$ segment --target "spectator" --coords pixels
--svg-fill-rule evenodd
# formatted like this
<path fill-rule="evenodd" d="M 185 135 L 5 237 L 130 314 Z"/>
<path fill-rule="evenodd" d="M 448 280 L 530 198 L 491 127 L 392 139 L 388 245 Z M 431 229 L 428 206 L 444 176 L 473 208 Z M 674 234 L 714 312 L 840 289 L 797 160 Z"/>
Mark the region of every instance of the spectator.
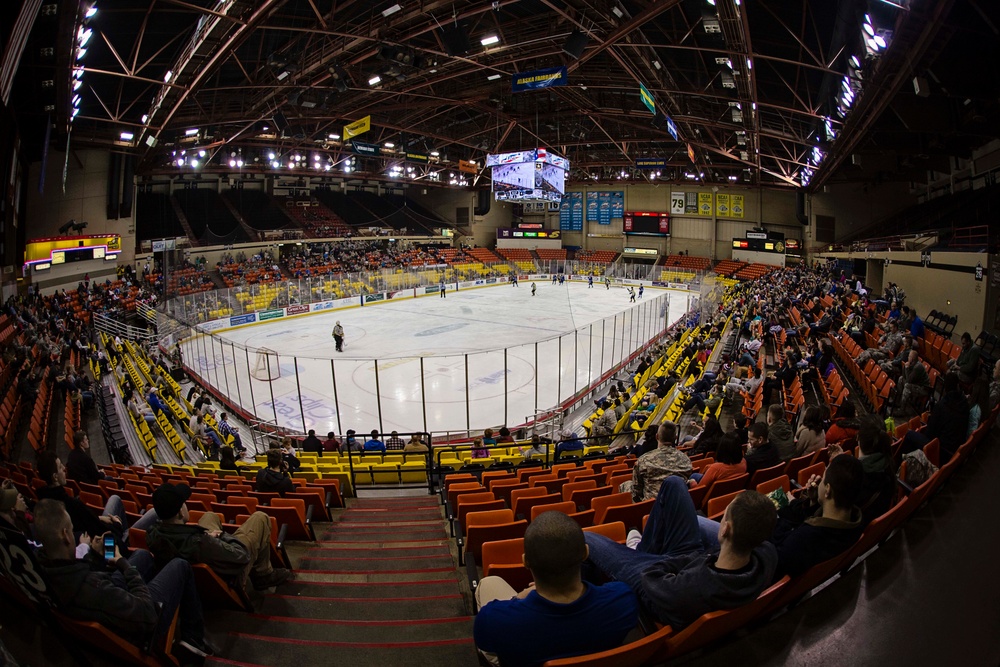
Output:
<path fill-rule="evenodd" d="M 379 452 L 385 455 L 386 451 L 386 445 L 378 439 L 378 431 L 373 429 L 370 434 L 370 439 L 364 443 L 364 452 Z"/>
<path fill-rule="evenodd" d="M 733 418 L 734 428 L 733 432 L 736 436 L 737 442 L 742 445 L 747 444 L 748 442 L 748 427 L 749 419 L 743 413 L 736 413 Z"/>
<path fill-rule="evenodd" d="M 701 431 L 698 435 L 694 437 L 689 436 L 694 447 L 693 454 L 704 454 L 709 456 L 714 455 L 724 433 L 720 423 L 712 414 L 708 413 L 703 419 L 703 425 L 699 425 L 695 420 L 691 420 L 691 425 Z"/>
<path fill-rule="evenodd" d="M 805 411 L 802 422 L 796 432 L 795 439 L 795 449 L 794 456 L 796 457 L 815 452 L 826 447 L 826 436 L 822 425 L 820 409 L 816 406 L 809 406 Z"/>
<path fill-rule="evenodd" d="M 961 337 L 961 351 L 957 359 L 949 359 L 947 363 L 948 369 L 957 372 L 960 381 L 964 384 L 969 384 L 977 377 L 981 354 L 980 348 L 974 344 L 971 336 L 968 332 L 964 332 Z"/>
<path fill-rule="evenodd" d="M 593 424 L 591 433 L 599 439 L 595 443 L 602 446 L 609 446 L 613 435 L 617 426 L 618 419 L 609 402 L 606 400 L 601 403 L 600 408 L 604 411 Z"/>
<path fill-rule="evenodd" d="M 220 460 L 219 467 L 220 470 L 238 471 L 243 468 L 236 461 L 234 449 L 229 446 L 222 446 L 219 451 Z"/>
<path fill-rule="evenodd" d="M 777 524 L 772 540 L 778 551 L 778 567 L 776 578 L 784 575 L 799 576 L 810 568 L 843 552 L 856 542 L 862 530 L 862 514 L 856 504 L 864 483 L 864 471 L 862 463 L 852 456 L 837 456 L 831 460 L 822 477 L 816 476 L 809 480 L 800 494 L 787 506 L 779 511 Z"/>
<path fill-rule="evenodd" d="M 165 404 L 159 399 L 159 388 L 155 387 L 151 387 L 147 395 L 147 402 L 154 413 L 158 415 L 162 413 L 169 419 L 171 419 L 171 415 Z"/>
<path fill-rule="evenodd" d="M 164 641 L 175 614 L 179 610 L 179 646 L 199 658 L 215 654 L 215 648 L 205 640 L 201 605 L 189 563 L 180 559 L 168 563 L 154 576 L 153 558 L 147 550 L 136 550 L 129 559 L 122 557 L 116 546 L 113 558 L 106 560 L 103 553 L 90 550 L 82 561 L 76 558 L 77 541 L 74 536 L 73 523 L 64 506 L 53 498 L 38 501 L 34 511 L 35 529 L 42 546 L 38 556 L 59 609 L 71 617 L 100 623 L 129 641 L 140 644 L 152 635 L 158 644 Z M 123 579 L 116 582 L 112 571 Z M 103 549 L 102 541 L 94 540 L 99 546 Z"/>
<path fill-rule="evenodd" d="M 322 444 L 324 452 L 339 452 L 341 447 L 341 442 L 336 437 L 334 432 L 330 431 L 327 435 L 327 439 Z"/>
<path fill-rule="evenodd" d="M 781 460 L 787 461 L 795 456 L 795 443 L 792 428 L 785 418 L 784 408 L 782 404 L 772 404 L 768 409 L 766 418 L 768 427 L 768 440 L 775 447 Z"/>
<path fill-rule="evenodd" d="M 63 503 L 73 523 L 74 532 L 78 534 L 86 533 L 92 537 L 109 532 L 113 533 L 118 544 L 127 549 L 129 524 L 121 498 L 117 495 L 110 495 L 100 517 L 96 516 L 91 509 L 78 498 L 66 494 L 66 469 L 61 460 L 52 451 L 43 451 L 38 456 L 36 465 L 38 478 L 47 485 L 36 490 L 38 500 L 48 499 L 55 500 Z M 135 523 L 134 528 L 143 530 L 157 518 L 155 512 L 147 512 Z"/>
<path fill-rule="evenodd" d="M 944 465 L 967 438 L 970 410 L 968 401 L 960 388 L 958 373 L 951 372 L 944 375 L 943 386 L 943 393 L 929 416 L 926 428 L 922 431 L 911 430 L 906 432 L 902 449 L 903 453 L 908 453 L 922 448 L 935 437 L 940 441 L 940 464 Z"/>
<path fill-rule="evenodd" d="M 983 379 L 977 377 L 973 383 L 968 397 L 969 407 L 969 421 L 966 439 L 970 438 L 974 432 L 989 413 L 989 396 L 987 386 Z"/>
<path fill-rule="evenodd" d="M 496 445 L 497 443 L 496 439 L 493 436 L 493 431 L 490 427 L 484 430 L 483 439 L 483 444 L 487 446 Z"/>
<path fill-rule="evenodd" d="M 233 436 L 233 446 L 237 454 L 241 456 L 245 455 L 247 450 L 242 444 L 241 437 L 237 428 L 232 425 L 228 420 L 228 413 L 221 413 L 218 425 L 218 430 L 223 440 L 228 443 L 229 437 Z"/>
<path fill-rule="evenodd" d="M 498 434 L 499 436 L 497 439 L 497 444 L 513 444 L 515 441 L 509 430 L 506 426 L 502 426 L 499 430 Z"/>
<path fill-rule="evenodd" d="M 156 418 L 149 403 L 140 402 L 138 397 L 134 395 L 126 400 L 128 408 L 130 414 L 137 425 L 144 420 L 149 427 L 156 422 Z"/>
<path fill-rule="evenodd" d="M 422 442 L 421 434 L 413 434 L 408 442 L 403 449 L 403 453 L 425 453 L 429 451 L 429 447 Z"/>
<path fill-rule="evenodd" d="M 688 483 L 690 487 L 701 486 L 710 487 L 714 482 L 739 477 L 747 472 L 747 464 L 743 457 L 743 451 L 742 444 L 738 442 L 738 436 L 734 433 L 726 433 L 720 440 L 715 456 L 715 462 L 709 465 L 704 473 L 693 473 Z"/>
<path fill-rule="evenodd" d="M 561 438 L 556 447 L 555 456 L 555 460 L 558 460 L 564 453 L 582 457 L 584 450 L 584 444 L 579 438 L 576 433 L 569 429 L 566 429 L 559 432 Z"/>
<path fill-rule="evenodd" d="M 307 436 L 303 441 L 301 446 L 302 452 L 307 452 L 316 453 L 318 457 L 322 457 L 324 448 L 322 443 L 316 436 L 315 430 L 311 429 L 308 432 Z"/>
<path fill-rule="evenodd" d="M 864 472 L 864 477 L 857 504 L 862 513 L 862 524 L 866 525 L 886 512 L 892 506 L 896 491 L 896 481 L 891 453 L 892 437 L 885 430 L 883 421 L 876 415 L 870 415 L 864 419 L 858 435 L 859 456 Z M 844 454 L 838 445 L 830 445 L 830 458 Z"/>
<path fill-rule="evenodd" d="M 287 469 L 289 473 L 295 473 L 301 469 L 301 463 L 296 454 L 293 440 L 286 436 L 280 442 L 280 448 L 283 460 L 287 463 Z"/>
<path fill-rule="evenodd" d="M 161 521 L 148 529 L 147 541 L 161 567 L 173 559 L 181 559 L 193 564 L 206 564 L 222 578 L 233 578 L 244 588 L 248 580 L 257 591 L 283 584 L 291 578 L 291 571 L 284 568 L 273 568 L 270 561 L 270 518 L 264 512 L 255 512 L 231 535 L 223 531 L 220 515 L 210 512 L 204 513 L 195 526 L 187 524 L 190 518 L 186 502 L 192 493 L 188 485 L 165 483 L 153 492 L 153 505 Z"/>
<path fill-rule="evenodd" d="M 67 477 L 75 481 L 93 485 L 97 485 L 99 481 L 113 479 L 104 475 L 98 468 L 90 454 L 90 444 L 88 435 L 82 430 L 77 430 L 73 435 L 74 448 L 70 452 L 67 459 L 66 470 Z"/>
<path fill-rule="evenodd" d="M 923 405 L 931 390 L 929 375 L 926 368 L 920 359 L 917 350 L 908 350 L 906 361 L 901 370 L 899 381 L 902 387 L 900 402 L 900 415 L 907 414 L 912 410 Z"/>
<path fill-rule="evenodd" d="M 790 389 L 793 382 L 797 376 L 796 364 L 791 354 L 786 352 L 782 357 L 781 363 L 775 373 L 768 377 L 763 383 L 763 402 L 770 405 L 773 390 L 783 388 L 786 390 Z"/>
<path fill-rule="evenodd" d="M 519 447 L 518 450 L 526 462 L 536 456 L 539 456 L 543 458 L 547 455 L 547 445 L 543 443 L 539 435 L 536 434 L 532 436 L 528 447 Z"/>
<path fill-rule="evenodd" d="M 344 450 L 348 452 L 360 452 L 364 451 L 363 444 L 356 439 L 356 431 L 352 429 L 349 429 L 346 434 L 344 445 Z"/>
<path fill-rule="evenodd" d="M 746 470 L 752 477 L 755 471 L 776 466 L 782 461 L 776 448 L 769 440 L 768 425 L 763 422 L 756 422 L 751 425 L 748 438 L 749 446 L 745 454 Z"/>
<path fill-rule="evenodd" d="M 405 444 L 399 436 L 397 431 L 393 430 L 385 442 L 386 450 L 400 451 L 404 449 Z"/>
<path fill-rule="evenodd" d="M 472 441 L 471 458 L 474 459 L 485 459 L 490 457 L 490 450 L 486 448 L 481 437 L 477 437 Z"/>
<path fill-rule="evenodd" d="M 278 493 L 282 495 L 295 489 L 288 471 L 288 464 L 284 459 L 280 449 L 272 448 L 267 451 L 267 468 L 260 470 L 257 475 L 256 482 L 256 492 Z"/>
<path fill-rule="evenodd" d="M 879 338 L 879 348 L 870 348 L 862 352 L 855 361 L 862 369 L 870 358 L 877 363 L 884 361 L 891 358 L 898 353 L 903 344 L 903 340 L 898 328 L 898 324 L 896 320 L 890 320 L 888 323 L 888 331 Z"/>
<path fill-rule="evenodd" d="M 731 502 L 719 524 L 698 518 L 683 480 L 669 477 L 663 484 L 641 538 L 633 549 L 616 543 L 602 535 L 591 533 L 586 535 L 591 563 L 614 580 L 625 582 L 636 592 L 641 605 L 661 622 L 680 631 L 703 614 L 721 609 L 735 608 L 753 601 L 772 581 L 778 560 L 774 546 L 766 541 L 774 530 L 776 518 L 774 505 L 768 498 L 754 491 L 744 491 Z M 701 521 L 715 530 L 710 540 L 704 540 L 700 526 Z"/>
<path fill-rule="evenodd" d="M 640 457 L 634 466 L 632 480 L 624 483 L 621 488 L 622 493 L 630 491 L 634 502 L 655 498 L 663 481 L 670 476 L 679 476 L 686 481 L 690 477 L 692 470 L 690 458 L 675 447 L 677 428 L 673 422 L 665 421 L 660 426 L 657 433 L 658 449 Z"/>
<path fill-rule="evenodd" d="M 837 418 L 827 431 L 826 436 L 826 441 L 828 445 L 833 444 L 839 444 L 856 437 L 861 424 L 856 416 L 856 410 L 854 404 L 846 397 L 843 403 L 837 410 Z"/>
<path fill-rule="evenodd" d="M 217 458 L 222 444 L 215 432 L 207 427 L 204 422 L 204 416 L 200 414 L 195 414 L 190 417 L 189 426 L 193 434 L 193 440 L 197 442 L 206 453 L 206 458 Z"/>
<path fill-rule="evenodd" d="M 27 515 L 28 509 L 23 497 L 10 479 L 5 479 L 0 486 L 0 519 L 5 521 L 13 528 L 30 539 L 34 539 L 34 535 Z"/>
<path fill-rule="evenodd" d="M 530 524 L 524 538 L 524 564 L 532 573 L 534 585 L 518 593 L 499 577 L 484 577 L 475 591 L 478 610 L 474 625 L 474 640 L 491 664 L 514 665 L 528 667 L 539 666 L 548 660 L 606 650 L 619 646 L 638 622 L 638 607 L 636 597 L 626 584 L 615 582 L 598 586 L 581 581 L 581 566 L 588 554 L 583 532 L 575 521 L 559 512 L 545 512 Z"/>

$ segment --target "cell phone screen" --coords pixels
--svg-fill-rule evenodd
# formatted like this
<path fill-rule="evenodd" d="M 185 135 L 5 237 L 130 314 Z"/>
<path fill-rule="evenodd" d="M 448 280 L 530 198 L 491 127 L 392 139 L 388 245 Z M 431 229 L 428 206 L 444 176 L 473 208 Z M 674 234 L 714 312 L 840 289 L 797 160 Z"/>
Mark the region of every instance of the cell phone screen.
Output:
<path fill-rule="evenodd" d="M 104 555 L 106 560 L 113 560 L 115 557 L 115 543 L 114 538 L 110 536 L 106 536 L 104 539 Z"/>

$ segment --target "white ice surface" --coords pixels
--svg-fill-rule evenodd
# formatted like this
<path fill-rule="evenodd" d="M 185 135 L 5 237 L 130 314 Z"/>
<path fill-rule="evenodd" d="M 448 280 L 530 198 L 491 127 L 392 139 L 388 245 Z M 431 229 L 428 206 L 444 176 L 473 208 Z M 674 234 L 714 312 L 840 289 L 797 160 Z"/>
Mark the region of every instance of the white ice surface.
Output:
<path fill-rule="evenodd" d="M 518 288 L 508 285 L 449 292 L 445 300 L 435 295 L 257 324 L 187 340 L 183 357 L 192 370 L 244 408 L 262 418 L 299 431 L 312 428 L 319 433 L 355 431 L 458 431 L 524 423 L 540 410 L 554 407 L 593 381 L 687 311 L 690 293 L 647 288 L 643 299 L 632 305 L 625 289 L 575 283 L 556 285 L 537 280 L 537 296 L 531 297 L 530 281 L 522 281 Z M 279 354 L 280 378 L 267 382 L 251 378 L 249 370 L 257 363 L 256 348 L 271 348 Z M 337 354 L 331 332 L 338 319 L 345 330 L 345 351 Z M 378 361 L 377 391 L 374 359 Z"/>

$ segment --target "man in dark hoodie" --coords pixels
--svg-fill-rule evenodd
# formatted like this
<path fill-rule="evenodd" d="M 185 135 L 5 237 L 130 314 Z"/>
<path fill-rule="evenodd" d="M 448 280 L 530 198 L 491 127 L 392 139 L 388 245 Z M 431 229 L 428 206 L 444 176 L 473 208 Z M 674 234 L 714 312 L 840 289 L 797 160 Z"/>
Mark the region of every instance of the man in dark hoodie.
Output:
<path fill-rule="evenodd" d="M 196 525 L 188 525 L 189 513 L 186 503 L 191 494 L 189 485 L 165 483 L 155 490 L 152 497 L 154 508 L 161 520 L 149 529 L 146 542 L 161 564 L 169 563 L 173 559 L 182 559 L 194 564 L 205 563 L 223 578 L 237 578 L 244 587 L 248 577 L 255 590 L 262 590 L 285 583 L 291 576 L 290 570 L 283 568 L 273 568 L 270 562 L 270 519 L 262 512 L 255 512 L 231 535 L 223 531 L 219 515 L 211 512 L 203 514 Z"/>
<path fill-rule="evenodd" d="M 661 621 L 677 630 L 682 629 L 705 613 L 721 609 L 735 608 L 752 601 L 772 582 L 778 557 L 773 545 L 766 541 L 774 529 L 776 517 L 774 505 L 768 498 L 754 491 L 744 491 L 729 505 L 719 525 L 699 518 L 684 480 L 675 476 L 664 480 L 640 541 L 634 550 L 595 533 L 586 533 L 590 563 L 612 579 L 626 583 L 636 592 L 641 604 Z M 702 534 L 701 522 L 716 526 L 717 545 L 708 549 Z"/>
<path fill-rule="evenodd" d="M 787 574 L 796 577 L 814 566 L 844 552 L 858 540 L 863 527 L 862 514 L 856 504 L 863 487 L 865 474 L 863 464 L 853 456 L 843 455 L 832 458 L 821 479 L 815 475 L 795 500 L 779 512 L 777 525 L 771 540 L 778 550 L 778 562 L 777 577 Z"/>
<path fill-rule="evenodd" d="M 287 462 L 284 461 L 281 449 L 268 449 L 267 455 L 268 467 L 258 472 L 256 482 L 257 492 L 263 493 L 268 492 L 282 494 L 293 491 L 294 486 L 288 472 Z"/>
<path fill-rule="evenodd" d="M 307 436 L 303 441 L 301 446 L 302 452 L 316 453 L 318 457 L 322 457 L 324 449 L 323 444 L 316 435 L 315 430 L 310 429 Z"/>
<path fill-rule="evenodd" d="M 98 622 L 130 641 L 140 643 L 151 635 L 162 640 L 172 621 L 175 610 L 179 609 L 179 645 L 200 658 L 213 654 L 215 649 L 205 641 L 202 609 L 189 563 L 179 559 L 172 560 L 154 577 L 154 561 L 149 551 L 136 550 L 129 559 L 122 558 L 116 548 L 113 560 L 105 560 L 102 554 L 90 550 L 83 559 L 77 559 L 75 553 L 77 542 L 73 533 L 73 524 L 63 505 L 56 500 L 46 499 L 38 502 L 34 508 L 35 531 L 43 546 L 38 557 L 59 609 L 74 618 Z M 96 535 L 91 545 L 104 545 Z M 163 603 L 158 615 L 156 603 Z"/>
<path fill-rule="evenodd" d="M 784 407 L 780 403 L 769 406 L 766 417 L 768 428 L 768 441 L 773 445 L 782 461 L 787 461 L 795 456 L 795 439 L 792 427 L 785 418 Z"/>
<path fill-rule="evenodd" d="M 746 452 L 744 458 L 746 462 L 746 472 L 752 476 L 755 471 L 778 465 L 781 461 L 778 451 L 769 441 L 769 428 L 764 422 L 756 422 L 751 425 L 748 434 L 748 441 L 749 447 Z"/>

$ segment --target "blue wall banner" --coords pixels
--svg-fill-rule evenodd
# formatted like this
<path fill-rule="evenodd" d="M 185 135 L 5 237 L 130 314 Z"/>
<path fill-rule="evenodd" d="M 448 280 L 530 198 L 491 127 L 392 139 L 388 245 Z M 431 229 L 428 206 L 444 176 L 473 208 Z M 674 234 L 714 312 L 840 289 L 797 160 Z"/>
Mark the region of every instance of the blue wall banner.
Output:
<path fill-rule="evenodd" d="M 570 192 L 563 195 L 560 205 L 559 214 L 560 230 L 567 231 L 583 231 L 583 194 L 578 192 Z"/>
<path fill-rule="evenodd" d="M 598 223 L 602 225 L 611 225 L 611 192 L 600 192 L 598 195 L 599 206 L 598 211 Z"/>
<path fill-rule="evenodd" d="M 610 193 L 611 197 L 611 218 L 623 218 L 625 209 L 624 200 L 624 191 L 614 191 Z"/>
<path fill-rule="evenodd" d="M 517 73 L 512 76 L 512 92 L 522 92 L 527 90 L 540 89 L 558 86 L 565 86 L 567 82 L 567 68 L 564 66 Z"/>
<path fill-rule="evenodd" d="M 599 200 L 597 192 L 588 192 L 586 195 L 586 216 L 588 222 L 599 222 Z"/>

